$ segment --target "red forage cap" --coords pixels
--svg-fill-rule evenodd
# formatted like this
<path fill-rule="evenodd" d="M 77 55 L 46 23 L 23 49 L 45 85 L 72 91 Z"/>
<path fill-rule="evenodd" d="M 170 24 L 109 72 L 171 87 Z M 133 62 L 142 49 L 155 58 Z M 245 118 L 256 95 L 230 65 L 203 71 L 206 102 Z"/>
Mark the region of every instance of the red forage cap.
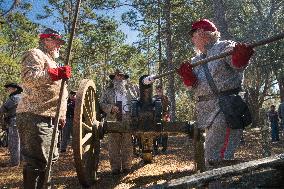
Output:
<path fill-rule="evenodd" d="M 205 31 L 209 31 L 213 32 L 217 31 L 217 28 L 214 23 L 210 21 L 207 19 L 204 19 L 197 21 L 193 23 L 191 27 L 193 28 L 191 30 L 203 29 Z"/>
<path fill-rule="evenodd" d="M 39 36 L 39 38 L 43 39 L 46 38 L 51 38 L 58 41 L 60 44 L 64 44 L 65 42 L 62 38 L 62 37 L 59 32 L 56 31 L 50 28 L 48 28 L 44 30 Z"/>

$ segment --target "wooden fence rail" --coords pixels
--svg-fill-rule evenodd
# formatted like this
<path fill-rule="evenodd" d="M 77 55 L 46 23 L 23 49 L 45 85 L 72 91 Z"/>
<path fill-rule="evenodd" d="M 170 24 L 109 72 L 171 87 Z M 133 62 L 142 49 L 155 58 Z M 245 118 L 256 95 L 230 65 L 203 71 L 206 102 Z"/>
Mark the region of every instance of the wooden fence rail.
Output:
<path fill-rule="evenodd" d="M 221 178 L 231 177 L 234 176 L 265 168 L 274 167 L 278 168 L 283 171 L 284 161 L 284 154 L 280 154 L 280 155 L 273 156 L 266 158 L 256 160 L 242 163 L 230 166 L 223 167 L 207 171 L 189 176 L 184 177 L 177 179 L 171 180 L 163 184 L 153 186 L 147 188 L 151 189 L 186 189 L 194 187 L 199 186 L 203 183 L 207 183 L 211 181 L 217 180 Z"/>

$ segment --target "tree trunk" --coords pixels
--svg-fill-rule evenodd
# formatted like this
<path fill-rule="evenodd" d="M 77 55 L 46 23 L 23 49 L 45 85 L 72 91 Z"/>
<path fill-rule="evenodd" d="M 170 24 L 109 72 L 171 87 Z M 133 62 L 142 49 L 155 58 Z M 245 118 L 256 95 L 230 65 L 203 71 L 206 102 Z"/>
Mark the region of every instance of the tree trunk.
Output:
<path fill-rule="evenodd" d="M 247 97 L 248 97 L 247 101 L 250 111 L 252 115 L 252 126 L 253 128 L 258 127 L 259 117 L 259 108 L 260 110 L 259 101 L 259 94 L 260 96 L 258 89 L 252 88 L 247 88 Z"/>
<path fill-rule="evenodd" d="M 102 81 L 103 79 L 102 84 L 102 89 L 105 90 L 107 83 L 107 69 L 108 55 L 108 49 L 106 48 L 105 47 L 106 51 L 104 55 L 105 55 L 104 57 L 104 61 L 102 69 L 103 68 L 102 72 L 103 70 L 103 77 Z"/>
<path fill-rule="evenodd" d="M 284 102 L 284 75 L 282 75 L 278 78 L 278 82 L 280 94 L 280 98 L 281 102 Z"/>
<path fill-rule="evenodd" d="M 158 22 L 158 52 L 159 56 L 158 58 L 159 60 L 158 59 L 159 63 L 159 75 L 162 74 L 162 49 L 161 34 L 161 4 L 160 0 L 158 0 L 159 15 Z M 163 83 L 162 76 L 160 79 L 160 84 L 162 85 Z"/>
<path fill-rule="evenodd" d="M 228 30 L 228 26 L 226 18 L 225 7 L 224 9 L 224 4 L 223 0 L 213 0 L 214 17 L 214 21 L 217 27 L 221 34 L 221 38 L 224 39 L 231 39 L 232 37 L 229 32 Z"/>
<path fill-rule="evenodd" d="M 165 11 L 166 29 L 165 27 L 166 33 L 166 53 L 168 65 L 168 69 L 170 70 L 174 69 L 173 63 L 172 61 L 173 57 L 172 50 L 172 41 L 171 22 L 171 4 L 170 0 L 166 0 L 165 3 Z M 170 105 L 170 109 L 171 121 L 175 121 L 176 117 L 176 109 L 175 94 L 174 73 L 168 76 L 168 90 Z"/>

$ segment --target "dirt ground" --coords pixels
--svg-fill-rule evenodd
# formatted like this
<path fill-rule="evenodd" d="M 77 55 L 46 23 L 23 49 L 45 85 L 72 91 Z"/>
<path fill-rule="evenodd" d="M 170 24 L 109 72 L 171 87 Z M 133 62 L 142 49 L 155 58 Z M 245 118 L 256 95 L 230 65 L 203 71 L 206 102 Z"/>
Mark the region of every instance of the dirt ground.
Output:
<path fill-rule="evenodd" d="M 93 188 L 100 189 L 113 189 L 142 188 L 156 184 L 160 184 L 169 180 L 193 174 L 193 154 L 192 141 L 185 135 L 170 135 L 168 144 L 169 148 L 166 154 L 161 153 L 155 156 L 152 164 L 144 164 L 139 157 L 134 158 L 132 169 L 130 173 L 118 176 L 112 176 L 110 172 L 110 165 L 108 159 L 108 153 L 106 149 L 106 141 L 102 140 L 102 147 L 100 157 L 100 161 L 98 173 L 99 179 Z M 53 167 L 52 180 L 54 185 L 53 188 L 60 189 L 78 189 L 82 188 L 76 176 L 72 150 L 70 146 L 66 153 L 62 153 L 59 159 Z M 18 167 L 10 167 L 8 162 L 9 156 L 8 152 L 6 148 L 0 148 L 0 189 L 14 189 L 22 188 L 22 164 Z M 262 158 L 262 150 L 260 130 L 258 129 L 247 129 L 244 133 L 244 143 L 239 148 L 236 154 L 236 158 L 243 161 L 247 161 Z M 284 138 L 281 134 L 280 142 L 270 144 L 272 155 L 282 153 L 284 153 Z"/>

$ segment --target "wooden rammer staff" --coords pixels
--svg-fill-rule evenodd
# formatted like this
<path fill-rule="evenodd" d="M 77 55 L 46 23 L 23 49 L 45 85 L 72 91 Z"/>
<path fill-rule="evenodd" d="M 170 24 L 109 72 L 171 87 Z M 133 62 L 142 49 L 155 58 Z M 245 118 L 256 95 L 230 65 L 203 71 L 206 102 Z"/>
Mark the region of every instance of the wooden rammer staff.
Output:
<path fill-rule="evenodd" d="M 267 38 L 261 40 L 256 42 L 249 43 L 248 46 L 252 47 L 253 48 L 264 45 L 280 40 L 284 38 L 284 32 L 277 35 Z M 200 65 L 205 64 L 211 61 L 223 58 L 232 54 L 233 50 L 229 50 L 218 55 L 212 56 L 209 57 L 196 62 L 194 63 L 196 64 L 192 64 L 192 67 L 195 67 Z M 157 79 L 167 76 L 173 73 L 177 72 L 178 69 L 176 68 L 174 69 L 169 71 L 161 74 L 160 75 L 150 76 L 146 77 L 143 81 L 143 83 L 147 85 L 152 83 Z"/>
<path fill-rule="evenodd" d="M 61 83 L 61 84 L 58 103 L 56 111 L 55 120 L 55 124 L 53 130 L 51 143 L 49 153 L 46 171 L 44 183 L 44 189 L 48 189 L 49 187 L 51 168 L 53 156 L 53 153 L 55 145 L 55 139 L 57 138 L 57 134 L 60 116 L 60 111 L 62 108 L 62 103 L 63 93 L 67 80 L 63 79 Z M 67 52 L 67 56 L 64 64 L 67 65 L 69 65 L 72 47 L 73 40 L 75 32 L 78 15 L 79 10 L 80 6 L 81 0 L 77 0 L 77 1 L 74 18 L 72 25 L 72 29 L 70 35 L 70 37 L 68 43 Z"/>

